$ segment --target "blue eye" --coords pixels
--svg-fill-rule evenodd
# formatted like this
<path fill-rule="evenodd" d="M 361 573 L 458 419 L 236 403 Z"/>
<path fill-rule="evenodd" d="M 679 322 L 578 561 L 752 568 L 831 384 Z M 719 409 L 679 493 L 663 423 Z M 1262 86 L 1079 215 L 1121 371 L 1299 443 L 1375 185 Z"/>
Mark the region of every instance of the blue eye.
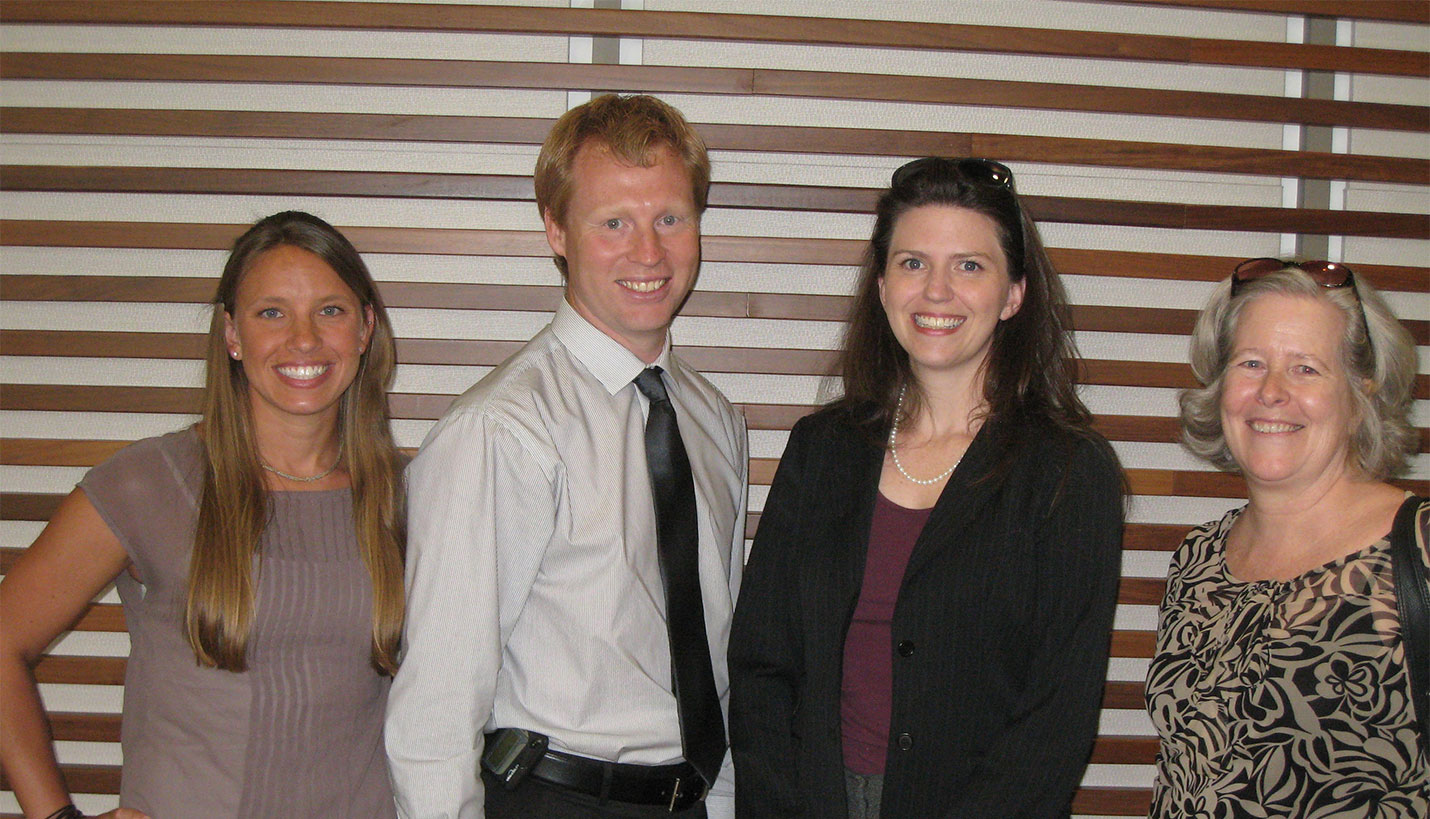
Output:
<path fill-rule="evenodd" d="M 911 257 L 905 259 L 900 262 L 900 265 L 906 269 L 911 270 L 920 270 L 924 269 L 924 264 L 921 259 Z"/>
<path fill-rule="evenodd" d="M 345 311 L 340 307 L 336 305 L 329 305 L 324 307 L 319 311 L 320 315 L 332 317 L 340 315 Z"/>
<path fill-rule="evenodd" d="M 619 229 L 622 225 L 622 220 L 616 218 L 605 220 L 604 225 L 607 229 L 614 230 Z"/>
<path fill-rule="evenodd" d="M 658 224 L 669 227 L 669 226 L 673 226 L 679 223 L 679 218 L 673 215 L 667 215 L 662 217 L 658 220 Z"/>
<path fill-rule="evenodd" d="M 276 308 L 271 307 L 263 310 L 258 313 L 258 316 L 262 318 L 277 318 L 281 316 L 281 312 Z"/>
<path fill-rule="evenodd" d="M 982 269 L 982 265 L 976 261 L 971 259 L 965 259 L 958 266 L 961 271 L 970 272 L 975 272 Z"/>

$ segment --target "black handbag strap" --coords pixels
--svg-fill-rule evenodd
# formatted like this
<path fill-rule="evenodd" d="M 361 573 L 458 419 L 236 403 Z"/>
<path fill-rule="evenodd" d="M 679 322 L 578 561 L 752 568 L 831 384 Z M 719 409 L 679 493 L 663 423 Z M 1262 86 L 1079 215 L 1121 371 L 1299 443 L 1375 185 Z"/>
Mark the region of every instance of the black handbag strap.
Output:
<path fill-rule="evenodd" d="M 1390 537 L 1393 576 L 1404 644 L 1404 650 L 1414 711 L 1420 728 L 1423 752 L 1430 754 L 1430 602 L 1426 587 L 1424 566 L 1418 551 L 1414 525 L 1419 507 L 1425 499 L 1412 496 L 1404 502 L 1397 513 Z"/>

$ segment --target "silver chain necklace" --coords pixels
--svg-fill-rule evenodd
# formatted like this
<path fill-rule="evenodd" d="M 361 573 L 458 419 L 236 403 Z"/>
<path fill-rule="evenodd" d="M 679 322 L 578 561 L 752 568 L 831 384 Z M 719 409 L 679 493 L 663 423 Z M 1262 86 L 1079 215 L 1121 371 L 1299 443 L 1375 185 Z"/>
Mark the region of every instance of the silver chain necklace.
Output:
<path fill-rule="evenodd" d="M 961 462 L 962 455 L 944 472 L 931 479 L 918 479 L 909 474 L 900 462 L 895 443 L 898 430 L 898 420 L 901 415 L 906 387 L 904 384 L 901 388 L 889 438 L 889 449 L 894 463 L 899 473 L 910 482 L 921 485 L 932 485 L 940 482 L 948 478 Z"/>
<path fill-rule="evenodd" d="M 342 452 L 340 448 L 338 455 L 333 464 L 329 468 L 318 474 L 308 477 L 295 476 L 277 469 L 260 459 L 260 463 L 263 469 L 294 482 L 307 483 L 315 482 L 324 478 L 331 474 L 336 470 L 342 459 Z"/>

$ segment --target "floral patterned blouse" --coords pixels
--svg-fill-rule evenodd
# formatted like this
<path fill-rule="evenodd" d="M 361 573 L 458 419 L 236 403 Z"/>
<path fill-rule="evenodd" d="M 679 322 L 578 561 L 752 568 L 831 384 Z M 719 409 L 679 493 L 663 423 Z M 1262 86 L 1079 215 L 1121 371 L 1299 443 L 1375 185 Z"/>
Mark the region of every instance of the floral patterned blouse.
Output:
<path fill-rule="evenodd" d="M 1410 700 L 1387 538 L 1288 581 L 1241 582 L 1230 575 L 1224 560 L 1227 535 L 1242 508 L 1191 532 L 1174 555 L 1160 615 L 1156 649 L 1147 680 L 1147 706 L 1161 740 L 1151 817 L 1257 817 L 1419 819 L 1430 816 L 1430 774 Z M 1422 556 L 1430 502 L 1422 503 L 1416 520 Z"/>

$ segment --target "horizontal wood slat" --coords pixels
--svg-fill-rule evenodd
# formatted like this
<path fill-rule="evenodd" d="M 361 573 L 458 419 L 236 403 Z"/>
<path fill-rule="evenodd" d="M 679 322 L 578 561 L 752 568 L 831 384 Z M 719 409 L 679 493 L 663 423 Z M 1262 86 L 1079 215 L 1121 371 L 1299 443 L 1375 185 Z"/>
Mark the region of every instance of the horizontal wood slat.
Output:
<path fill-rule="evenodd" d="M 217 277 L 173 277 L 0 274 L 0 291 L 5 301 L 151 302 L 205 304 L 213 297 Z M 385 304 L 390 308 L 418 308 L 554 311 L 563 293 L 559 286 L 402 282 L 378 282 Z M 697 291 L 682 311 L 682 315 L 845 321 L 852 299 L 848 296 Z M 1072 309 L 1075 329 L 1085 331 L 1189 334 L 1197 316 L 1196 310 L 1184 309 L 1075 305 Z M 1405 322 L 1415 335 L 1430 334 L 1430 321 Z"/>
<path fill-rule="evenodd" d="M 199 410 L 200 388 L 81 385 L 0 384 L 0 409 L 9 410 L 54 412 L 119 412 L 196 414 Z M 1112 441 L 1155 443 L 1179 443 L 1180 425 L 1177 418 L 1153 416 L 1095 415 L 1094 426 L 1105 437 Z M 810 405 L 773 405 L 741 404 L 736 407 L 745 415 L 748 427 L 753 430 L 787 430 L 801 417 L 818 408 Z M 455 396 L 403 393 L 389 395 L 389 409 L 393 419 L 434 420 L 440 417 Z M 1430 428 L 1419 428 L 1417 452 L 1430 452 Z M 6 335 L 0 332 L 0 349 L 5 344 Z"/>
<path fill-rule="evenodd" d="M 78 331 L 0 330 L 0 347 L 6 355 L 71 356 L 80 354 L 100 358 L 202 359 L 204 338 L 197 334 Z M 681 358 L 700 371 L 766 374 L 823 375 L 831 371 L 835 355 L 832 351 L 681 346 Z M 439 364 L 469 366 L 496 366 L 521 347 L 522 342 L 438 339 L 398 339 L 397 346 L 398 359 L 405 364 Z M 1180 363 L 1084 359 L 1080 363 L 1079 383 L 1092 385 L 1150 387 L 1182 389 L 1197 385 L 1188 365 Z M 1411 392 L 1418 399 L 1430 398 L 1430 374 L 1418 374 Z"/>
<path fill-rule="evenodd" d="M 1149 765 L 1154 763 L 1158 748 L 1158 739 L 1154 737 L 1102 735 L 1095 741 L 1090 760 L 1093 764 Z"/>
<path fill-rule="evenodd" d="M 1104 687 L 1102 703 L 1103 709 L 1141 710 L 1145 708 L 1145 685 L 1141 682 L 1115 681 L 1108 681 Z"/>
<path fill-rule="evenodd" d="M 1131 493 L 1137 495 L 1230 498 L 1246 498 L 1245 482 L 1240 476 L 1223 472 L 1130 468 L 1124 470 Z M 751 485 L 768 485 L 773 479 L 779 460 L 775 458 L 750 458 L 749 479 Z M 1396 484 L 1423 494 L 1430 488 L 1430 481 L 1416 480 L 1397 480 Z M 105 456 L 110 442 L 94 442 L 93 457 Z M 23 439 L 8 439 L 7 446 L 13 441 L 22 450 Z M 45 442 L 40 442 L 36 448 L 43 448 Z"/>
<path fill-rule="evenodd" d="M 65 496 L 60 494 L 36 493 L 0 492 L 0 520 L 13 521 L 28 521 L 41 522 L 48 521 Z"/>
<path fill-rule="evenodd" d="M 226 250 L 248 225 L 224 225 L 195 223 L 0 219 L 0 245 L 31 247 L 77 247 Z M 550 251 L 542 231 L 366 227 L 339 226 L 361 252 L 520 257 L 549 257 Z M 1241 258 L 1213 256 L 1060 248 L 1049 248 L 1049 256 L 1063 275 L 1115 276 L 1186 281 L 1216 281 L 1226 278 Z M 866 243 L 860 240 L 735 237 L 706 235 L 702 237 L 702 257 L 705 261 L 857 265 Z M 1352 260 L 1357 274 L 1382 289 L 1430 293 L 1430 267 L 1365 264 Z"/>
<path fill-rule="evenodd" d="M 1150 791 L 1146 789 L 1124 788 L 1081 788 L 1073 799 L 1073 812 L 1114 816 L 1145 816 L 1150 803 Z M 69 791 L 73 793 L 100 794 L 115 794 L 119 792 L 120 766 L 67 764 L 59 766 Z M 11 785 L 6 774 L 0 769 L 0 789 L 9 789 Z"/>
<path fill-rule="evenodd" d="M 121 735 L 121 717 L 117 714 L 60 712 L 50 712 L 49 717 L 54 739 L 60 741 L 118 742 Z M 1103 736 L 1098 738 L 1093 747 L 1091 762 L 1095 764 L 1152 764 L 1155 760 L 1158 743 L 1156 737 L 1118 736 Z M 96 658 L 68 658 L 80 661 L 92 661 Z"/>
<path fill-rule="evenodd" d="M 38 682 L 52 684 L 121 685 L 125 681 L 126 657 L 73 656 L 69 655 L 43 655 L 35 667 L 34 672 Z M 1115 696 L 1120 701 L 1127 696 L 1120 688 Z M 1114 696 L 1108 693 L 1105 698 Z"/>
<path fill-rule="evenodd" d="M 100 714 L 61 712 L 50 712 L 49 716 L 54 739 L 62 741 L 119 742 L 121 717 L 117 714 Z M 1158 743 L 1153 737 L 1105 736 L 1099 738 L 1094 745 L 1091 761 L 1096 764 L 1150 764 L 1154 761 Z"/>
<path fill-rule="evenodd" d="M 1119 585 L 1119 602 L 1126 605 L 1159 605 L 1165 589 L 1165 580 L 1157 578 L 1123 577 Z M 116 604 L 96 604 L 92 605 L 76 626 L 76 630 L 103 631 L 124 631 L 122 608 Z M 1136 631 L 1116 631 L 1113 636 L 1113 655 L 1121 657 L 1150 657 L 1152 632 Z M 11 514 L 10 502 L 16 493 L 2 493 L 0 497 L 0 520 L 43 520 L 46 518 L 18 517 Z M 8 547 L 0 550 L 0 573 L 7 571 L 25 550 L 20 548 Z M 61 496 L 39 496 L 53 500 L 52 506 L 57 506 Z"/>
<path fill-rule="evenodd" d="M 1179 545 L 1191 527 L 1164 523 L 1128 523 L 1123 532 L 1123 550 L 1149 550 L 1153 552 L 1169 552 Z M 4 492 L 0 494 L 0 520 L 27 520 L 38 523 L 48 520 L 64 496 L 38 493 Z M 0 547 L 0 576 L 6 573 L 24 550 L 19 547 Z M 759 526 L 759 512 L 751 512 L 745 519 L 745 538 L 751 540 Z"/>
<path fill-rule="evenodd" d="M 1430 3 L 1415 0 L 1290 0 L 1091 0 L 1112 5 L 1129 4 L 1240 11 L 1260 13 L 1303 15 L 1348 19 L 1381 20 L 1393 22 L 1430 24 Z"/>
<path fill-rule="evenodd" d="M 1246 148 L 1147 142 L 1007 134 L 957 133 L 801 126 L 770 126 L 696 122 L 696 126 L 711 149 L 886 156 L 988 156 L 1008 162 L 1047 163 L 1387 182 L 1422 183 L 1430 176 L 1430 159 Z M 0 133 L 22 133 L 424 141 L 540 145 L 552 123 L 551 119 L 311 112 L 0 107 Z"/>
<path fill-rule="evenodd" d="M 7 465 L 89 467 L 104 461 L 128 443 L 124 441 L 100 440 L 3 438 L 0 462 Z M 1138 495 L 1233 498 L 1246 497 L 1245 485 L 1240 476 L 1221 472 L 1131 468 L 1124 470 L 1131 492 Z M 751 485 L 766 486 L 772 481 L 779 462 L 777 458 L 751 458 L 749 462 L 749 480 Z M 1430 485 L 1427 481 L 1404 480 L 1396 483 L 1421 492 Z"/>
<path fill-rule="evenodd" d="M 6 22 L 166 25 L 234 25 L 344 29 L 449 31 L 664 38 L 998 53 L 1256 67 L 1327 70 L 1417 76 L 1430 72 L 1430 64 L 1425 53 L 1396 50 L 1196 38 L 1177 36 L 923 22 L 673 11 L 445 6 L 424 4 L 395 4 L 379 6 L 305 2 L 249 2 L 242 4 L 213 0 L 98 4 L 69 0 L 9 0 L 0 15 Z"/>
<path fill-rule="evenodd" d="M 121 716 L 116 714 L 62 712 L 48 711 L 48 715 L 54 739 L 60 741 L 119 742 Z"/>
<path fill-rule="evenodd" d="M 1125 577 L 1120 579 L 1118 598 L 1119 603 L 1137 605 L 1159 605 L 1164 595 L 1166 582 L 1161 578 Z"/>
<path fill-rule="evenodd" d="M 1419 132 L 1430 131 L 1426 106 L 1210 92 L 959 78 L 768 69 L 377 58 L 150 54 L 92 54 L 11 52 L 0 66 L 0 77 L 7 79 L 126 81 L 284 83 L 552 90 L 575 88 L 603 91 L 790 97 L 962 105 L 1354 127 Z"/>
<path fill-rule="evenodd" d="M 31 465 L 81 467 L 91 467 L 106 460 L 131 442 L 127 441 L 61 439 L 35 439 L 5 438 L 0 440 L 0 465 Z"/>
<path fill-rule="evenodd" d="M 0 347 L 8 355 L 84 355 L 101 358 L 202 359 L 203 337 L 198 334 L 0 330 Z M 682 360 L 701 371 L 801 375 L 824 375 L 831 370 L 835 354 L 831 351 L 807 350 L 773 350 L 684 346 L 679 350 Z M 398 360 L 406 364 L 440 364 L 470 366 L 496 366 L 521 347 L 522 342 L 436 339 L 398 339 Z M 1188 365 L 1178 363 L 1083 360 L 1081 384 L 1183 388 L 1195 385 Z"/>
<path fill-rule="evenodd" d="M 123 609 L 119 604 L 91 603 L 85 612 L 74 626 L 74 630 L 102 632 L 122 632 L 127 631 Z"/>
<path fill-rule="evenodd" d="M 105 657 L 62 655 L 43 655 L 35 669 L 36 678 L 40 683 L 60 684 L 123 685 L 126 663 L 125 657 Z M 1102 707 L 1106 709 L 1141 710 L 1145 707 L 1145 685 L 1140 682 L 1108 681 L 1104 688 Z M 1124 637 L 1123 644 L 1132 644 L 1151 632 L 1117 632 Z"/>
<path fill-rule="evenodd" d="M 60 769 L 68 791 L 73 794 L 119 794 L 121 768 L 117 765 L 96 765 L 62 764 Z M 8 790 L 13 787 L 4 770 L 0 768 L 0 790 Z"/>
<path fill-rule="evenodd" d="M 51 517 L 64 496 L 59 494 L 12 492 L 0 492 L 0 520 L 44 522 Z M 747 524 L 747 537 L 753 537 L 758 523 L 758 512 L 750 515 Z M 1130 533 L 1136 524 L 1130 524 L 1127 528 Z"/>
<path fill-rule="evenodd" d="M 1124 549 L 1137 550 L 1172 551 L 1180 544 L 1191 527 L 1177 524 L 1133 524 L 1126 524 L 1123 541 Z"/>
<path fill-rule="evenodd" d="M 8 355 L 60 355 L 114 358 L 202 359 L 204 337 L 195 333 L 129 333 L 125 332 L 4 330 L 0 332 L 0 348 Z M 681 346 L 680 357 L 699 371 L 805 375 L 824 375 L 832 369 L 835 353 L 831 351 Z M 522 346 L 522 342 L 442 339 L 398 339 L 397 346 L 398 360 L 405 364 L 440 364 L 470 366 L 496 366 Z M 1184 387 L 1193 385 L 1189 366 L 1177 363 L 1084 360 L 1082 384 Z"/>
<path fill-rule="evenodd" d="M 1164 523 L 1128 523 L 1123 532 L 1123 549 L 1156 552 L 1169 552 L 1179 545 L 1191 527 Z M 39 493 L 7 492 L 0 494 L 0 520 L 27 520 L 39 523 L 51 518 L 64 496 Z M 0 575 L 7 571 L 23 550 L 0 546 Z M 759 528 L 759 512 L 752 512 L 745 518 L 745 537 L 750 540 Z"/>
<path fill-rule="evenodd" d="M 206 304 L 213 296 L 217 277 L 173 277 L 0 274 L 0 293 L 6 301 L 150 302 Z M 560 286 L 410 282 L 379 282 L 379 289 L 388 308 L 478 309 L 552 312 L 560 301 L 563 290 Z M 764 319 L 845 321 L 852 300 L 849 296 L 695 291 L 682 311 L 682 315 L 759 318 Z M 1072 305 L 1073 328 L 1080 331 L 1189 335 L 1199 311 L 1189 309 Z M 1403 320 L 1417 344 L 1430 344 L 1430 320 Z"/>
<path fill-rule="evenodd" d="M 1104 816 L 1147 816 L 1151 803 L 1151 790 L 1140 788 L 1082 787 L 1075 793 L 1071 806 L 1071 813 Z"/>
<path fill-rule="evenodd" d="M 122 684 L 123 668 L 108 660 L 87 667 L 75 660 L 47 658 L 41 662 L 47 682 L 68 682 L 94 684 Z M 1119 604 L 1157 606 L 1165 590 L 1165 581 L 1160 578 L 1133 578 L 1122 578 L 1119 585 Z M 1146 659 L 1151 656 L 1155 642 L 1155 632 L 1146 630 L 1115 630 L 1111 639 L 1111 653 L 1113 657 Z M 124 630 L 122 607 L 112 604 L 94 604 L 75 626 L 76 630 L 116 632 Z M 23 552 L 24 548 L 0 547 L 0 574 L 6 573 Z M 1104 707 L 1139 708 L 1130 698 L 1134 695 L 1125 690 L 1118 689 L 1107 695 L 1122 705 L 1108 704 Z M 1138 537 L 1137 530 L 1148 525 L 1132 524 L 1127 527 L 1125 547 L 1132 548 Z M 0 519 L 12 520 L 9 510 L 1 508 Z M 0 495 L 0 507 L 4 506 L 9 495 Z M 53 498 L 56 505 L 61 496 L 46 496 Z M 1176 527 L 1185 532 L 1188 527 Z"/>
<path fill-rule="evenodd" d="M 120 412 L 195 414 L 199 411 L 200 387 L 134 387 L 89 385 L 0 384 L 0 409 L 9 410 L 54 412 Z M 1095 428 L 1111 441 L 1176 443 L 1181 435 L 1178 419 L 1168 417 L 1101 415 L 1095 417 Z M 764 405 L 744 404 L 736 408 L 745 414 L 750 429 L 787 431 L 795 421 L 818 407 L 805 405 Z M 389 396 L 390 414 L 397 419 L 436 420 L 455 396 L 395 393 Z M 1430 440 L 1424 440 L 1420 451 L 1430 451 Z"/>
<path fill-rule="evenodd" d="M 62 712 L 48 712 L 54 740 L 65 741 L 119 742 L 121 734 L 121 716 L 117 714 Z"/>
<path fill-rule="evenodd" d="M 121 718 L 119 714 L 62 712 L 48 712 L 54 739 L 60 741 L 119 742 L 121 734 Z M 1153 764 L 1159 741 L 1153 737 L 1115 736 L 1101 736 L 1095 741 L 1090 761 L 1095 764 Z"/>
<path fill-rule="evenodd" d="M 1115 276 L 1192 281 L 1217 281 L 1227 278 L 1243 258 L 1064 248 L 1048 248 L 1049 257 L 1062 275 Z M 1419 292 L 1430 292 L 1430 267 L 1368 264 L 1352 259 L 1356 275 L 1383 290 Z M 7 241 L 0 232 L 0 242 Z M 0 231 L 6 224 L 0 220 Z"/>
<path fill-rule="evenodd" d="M 1137 659 L 1147 659 L 1151 657 L 1155 642 L 1155 631 L 1147 630 L 1114 630 L 1111 635 L 1110 654 L 1114 658 Z M 1135 593 L 1125 591 L 1119 595 L 1119 604 L 1128 605 L 1159 605 L 1161 600 L 1161 590 L 1157 590 L 1157 601 L 1151 604 L 1141 603 L 1144 593 L 1140 590 Z"/>
<path fill-rule="evenodd" d="M 16 561 L 24 551 L 24 548 L 12 547 L 0 547 L 0 575 L 7 574 Z M 8 520 L 12 519 L 8 515 L 4 514 L 3 500 L 0 500 L 0 519 Z"/>
<path fill-rule="evenodd" d="M 42 684 L 123 685 L 127 660 L 123 657 L 110 657 L 63 655 L 43 655 L 35 668 L 36 679 Z M 1104 687 L 1102 707 L 1106 709 L 1141 710 L 1145 707 L 1145 685 L 1140 682 L 1108 681 Z M 1151 632 L 1117 632 L 1121 635 L 1127 635 L 1123 642 L 1132 643 Z"/>
<path fill-rule="evenodd" d="M 1155 647 L 1155 631 L 1114 631 L 1111 639 L 1110 656 L 1117 658 L 1129 658 L 1146 659 L 1152 657 Z M 1160 598 L 1156 603 L 1148 604 L 1153 606 L 1160 602 Z"/>
<path fill-rule="evenodd" d="M 326 195 L 330 196 L 428 198 L 468 200 L 535 201 L 529 177 L 504 175 L 262 169 L 0 165 L 7 190 L 102 193 Z M 1023 195 L 1022 203 L 1039 222 L 1169 228 L 1351 235 L 1421 239 L 1430 238 L 1430 221 L 1420 214 L 1194 204 Z M 710 187 L 709 204 L 713 207 L 748 208 L 872 214 L 880 189 L 724 183 L 717 182 Z"/>

